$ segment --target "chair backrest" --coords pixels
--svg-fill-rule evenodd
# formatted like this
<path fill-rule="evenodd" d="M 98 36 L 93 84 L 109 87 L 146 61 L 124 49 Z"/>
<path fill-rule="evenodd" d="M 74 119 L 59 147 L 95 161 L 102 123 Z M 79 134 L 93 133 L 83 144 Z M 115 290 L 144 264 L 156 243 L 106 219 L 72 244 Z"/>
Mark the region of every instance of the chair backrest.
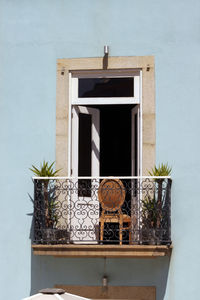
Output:
<path fill-rule="evenodd" d="M 112 212 L 119 210 L 123 204 L 125 199 L 125 189 L 123 184 L 121 180 L 117 179 L 104 179 L 100 184 L 99 188 L 98 193 L 99 200 L 103 209 L 107 211 L 114 211 Z"/>

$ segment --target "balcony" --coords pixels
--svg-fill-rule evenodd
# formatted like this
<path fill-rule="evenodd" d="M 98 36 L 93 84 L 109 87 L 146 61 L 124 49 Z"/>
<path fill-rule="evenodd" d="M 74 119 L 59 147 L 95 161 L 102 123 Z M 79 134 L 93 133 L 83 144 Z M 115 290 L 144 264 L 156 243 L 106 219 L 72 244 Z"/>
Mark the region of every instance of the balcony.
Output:
<path fill-rule="evenodd" d="M 171 251 L 171 177 L 81 177 L 76 178 L 64 177 L 34 177 L 34 229 L 33 250 L 35 255 L 48 255 L 74 257 L 78 256 L 85 257 L 152 257 L 169 255 Z"/>

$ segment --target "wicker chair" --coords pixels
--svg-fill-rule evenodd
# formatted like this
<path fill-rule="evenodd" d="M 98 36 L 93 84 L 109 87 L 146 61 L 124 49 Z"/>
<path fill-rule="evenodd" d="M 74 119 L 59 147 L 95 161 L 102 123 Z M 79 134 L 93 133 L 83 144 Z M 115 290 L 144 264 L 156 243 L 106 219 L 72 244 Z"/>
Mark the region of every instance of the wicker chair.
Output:
<path fill-rule="evenodd" d="M 119 223 L 119 244 L 122 245 L 122 238 L 123 230 L 128 230 L 129 232 L 129 243 L 131 239 L 131 218 L 128 214 L 123 214 L 121 208 L 124 202 L 126 193 L 125 190 L 124 186 L 121 180 L 117 179 L 104 179 L 100 184 L 98 192 L 99 201 L 100 201 L 102 209 L 102 212 L 100 218 L 100 242 L 103 242 L 104 226 L 105 223 Z M 124 227 L 124 223 L 126 223 L 129 225 L 126 227 Z"/>

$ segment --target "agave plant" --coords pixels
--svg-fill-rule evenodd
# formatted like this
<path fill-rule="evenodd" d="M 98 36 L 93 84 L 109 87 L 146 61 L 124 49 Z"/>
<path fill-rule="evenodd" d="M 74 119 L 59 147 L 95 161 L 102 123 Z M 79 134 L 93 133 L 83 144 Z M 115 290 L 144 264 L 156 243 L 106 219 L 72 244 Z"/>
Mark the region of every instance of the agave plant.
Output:
<path fill-rule="evenodd" d="M 158 167 L 154 166 L 151 171 L 148 171 L 149 175 L 152 176 L 169 176 L 171 175 L 172 167 L 169 166 L 168 163 L 164 164 L 162 163 L 161 165 L 160 163 Z"/>
<path fill-rule="evenodd" d="M 42 183 L 42 188 L 44 200 L 45 212 L 45 224 L 47 228 L 52 227 L 54 223 L 57 223 L 57 217 L 55 214 L 56 208 L 56 204 L 53 199 L 49 199 L 49 194 L 48 189 L 49 181 L 48 179 L 44 179 L 40 182 Z M 39 169 L 33 165 L 32 166 L 30 169 L 34 174 L 35 175 L 39 177 L 55 177 L 60 170 L 55 170 L 54 172 L 53 166 L 55 162 L 54 162 L 50 164 L 44 160 L 42 164 L 40 165 L 40 169 Z"/>
<path fill-rule="evenodd" d="M 53 171 L 55 170 L 53 170 L 53 166 L 55 162 L 54 162 L 49 165 L 49 163 L 44 160 L 43 163 L 42 165 L 41 163 L 40 169 L 36 168 L 33 164 L 32 166 L 32 170 L 30 167 L 30 169 L 36 176 L 41 177 L 52 177 L 57 176 L 57 174 L 60 170 Z"/>
<path fill-rule="evenodd" d="M 162 208 L 163 202 L 162 203 L 163 193 L 163 183 L 165 179 L 163 178 L 156 178 L 154 180 L 157 186 L 157 194 L 154 190 L 154 195 L 146 197 L 144 201 L 143 202 L 143 223 L 150 228 L 158 229 L 161 225 L 162 220 L 163 216 Z M 164 164 L 163 163 L 158 165 L 158 167 L 155 166 L 149 171 L 148 172 L 150 176 L 157 176 L 155 177 L 164 176 L 170 176 L 172 171 L 172 167 L 169 166 L 168 163 Z"/>

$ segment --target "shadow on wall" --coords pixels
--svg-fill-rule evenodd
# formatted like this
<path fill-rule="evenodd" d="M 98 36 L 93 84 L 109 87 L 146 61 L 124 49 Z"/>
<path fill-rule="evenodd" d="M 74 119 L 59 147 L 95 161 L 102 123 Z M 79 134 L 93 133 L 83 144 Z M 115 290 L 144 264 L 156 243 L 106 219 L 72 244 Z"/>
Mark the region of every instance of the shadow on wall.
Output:
<path fill-rule="evenodd" d="M 35 256 L 32 252 L 31 261 L 31 288 L 30 295 L 37 293 L 41 288 L 53 287 L 57 284 L 62 285 L 92 285 L 101 286 L 105 268 L 105 258 L 58 258 L 47 256 Z M 164 298 L 166 288 L 170 259 L 169 257 L 161 257 L 163 258 L 147 259 L 120 259 L 106 259 L 106 275 L 108 276 L 109 280 L 108 284 L 115 286 L 156 286 L 156 300 L 163 300 Z"/>

